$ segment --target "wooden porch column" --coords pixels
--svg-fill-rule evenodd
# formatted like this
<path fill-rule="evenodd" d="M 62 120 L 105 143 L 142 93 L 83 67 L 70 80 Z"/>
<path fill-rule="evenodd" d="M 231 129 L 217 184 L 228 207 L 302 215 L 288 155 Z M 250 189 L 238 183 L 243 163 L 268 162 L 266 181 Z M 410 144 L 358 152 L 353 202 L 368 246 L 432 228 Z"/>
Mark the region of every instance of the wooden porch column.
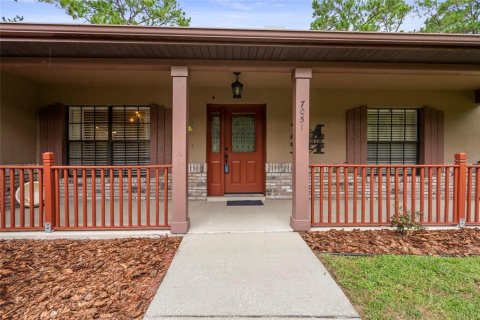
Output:
<path fill-rule="evenodd" d="M 310 90 L 310 80 L 312 76 L 312 69 L 306 68 L 296 68 L 293 73 L 293 118 L 293 171 L 292 184 L 293 188 L 292 215 L 290 221 L 291 227 L 296 231 L 308 231 L 310 228 L 309 193 L 309 112 Z"/>
<path fill-rule="evenodd" d="M 171 223 L 171 233 L 186 233 L 189 228 L 188 203 L 188 127 L 188 67 L 184 66 L 171 66 L 171 74 L 173 83 L 172 102 L 172 160 L 172 182 L 173 211 Z"/>

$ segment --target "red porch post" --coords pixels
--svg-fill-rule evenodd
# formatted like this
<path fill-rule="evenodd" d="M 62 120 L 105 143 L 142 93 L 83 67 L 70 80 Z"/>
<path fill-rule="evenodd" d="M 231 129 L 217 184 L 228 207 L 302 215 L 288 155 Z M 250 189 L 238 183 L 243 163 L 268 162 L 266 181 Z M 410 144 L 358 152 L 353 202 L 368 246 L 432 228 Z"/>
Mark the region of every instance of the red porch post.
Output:
<path fill-rule="evenodd" d="M 308 231 L 310 228 L 309 193 L 309 111 L 310 89 L 310 80 L 312 76 L 312 70 L 308 68 L 298 68 L 294 70 L 292 78 L 294 82 L 293 91 L 293 175 L 292 180 L 293 190 L 292 213 L 290 224 L 295 231 Z"/>
<path fill-rule="evenodd" d="M 171 224 L 171 233 L 186 233 L 189 228 L 188 205 L 188 175 L 187 171 L 188 167 L 188 100 L 188 67 L 184 66 L 171 66 L 171 74 L 173 83 L 172 102 L 172 168 L 172 182 L 173 212 Z"/>
<path fill-rule="evenodd" d="M 42 158 L 43 156 L 43 164 L 44 186 L 44 204 L 45 208 L 44 223 L 45 232 L 52 232 L 56 225 L 56 215 L 55 186 L 55 182 L 54 173 L 51 167 L 55 164 L 55 154 L 51 152 L 44 152 Z"/>

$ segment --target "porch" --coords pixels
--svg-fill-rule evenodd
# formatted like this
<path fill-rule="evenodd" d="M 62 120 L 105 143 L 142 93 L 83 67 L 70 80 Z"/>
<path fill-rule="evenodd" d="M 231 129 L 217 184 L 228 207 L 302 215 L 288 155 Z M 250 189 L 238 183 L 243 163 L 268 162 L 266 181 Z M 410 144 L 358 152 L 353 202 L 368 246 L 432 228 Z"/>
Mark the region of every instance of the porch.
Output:
<path fill-rule="evenodd" d="M 307 230 L 312 226 L 335 225 L 388 225 L 400 205 L 406 210 L 423 211 L 422 224 L 449 225 L 478 222 L 477 162 L 480 158 L 479 133 L 480 74 L 476 38 L 464 36 L 353 34 L 339 34 L 287 31 L 203 30 L 90 26 L 77 27 L 86 32 L 80 37 L 76 26 L 33 26 L 46 42 L 25 31 L 30 25 L 2 25 L 0 143 L 0 229 L 170 229 L 174 233 L 187 233 L 195 213 L 210 204 L 189 203 L 189 199 L 203 201 L 208 197 L 239 192 L 263 194 L 267 199 L 292 200 L 284 205 L 292 230 Z M 231 83 L 238 72 L 244 87 L 241 97 L 232 95 Z M 25 198 L 34 198 L 38 193 L 39 208 L 25 206 Z M 212 213 L 212 224 L 218 224 L 224 211 L 219 207 L 218 216 Z M 20 196 L 18 202 L 13 195 L 18 189 Z"/>

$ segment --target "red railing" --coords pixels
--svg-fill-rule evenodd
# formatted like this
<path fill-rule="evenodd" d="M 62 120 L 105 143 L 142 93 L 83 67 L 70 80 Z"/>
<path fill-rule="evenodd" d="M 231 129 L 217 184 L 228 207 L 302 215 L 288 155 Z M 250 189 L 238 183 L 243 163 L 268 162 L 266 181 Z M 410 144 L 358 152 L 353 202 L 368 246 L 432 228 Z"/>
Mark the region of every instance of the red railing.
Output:
<path fill-rule="evenodd" d="M 169 165 L 147 165 L 145 166 L 53 166 L 55 185 L 55 212 L 56 230 L 113 229 L 169 229 L 168 208 L 168 189 Z"/>
<path fill-rule="evenodd" d="M 468 165 L 467 168 L 467 180 L 466 203 L 466 225 L 480 225 L 480 165 Z"/>
<path fill-rule="evenodd" d="M 311 220 L 312 226 L 334 225 L 339 226 L 377 226 L 390 224 L 392 216 L 400 211 L 408 212 L 421 223 L 435 225 L 451 225 L 456 224 L 455 209 L 455 184 L 458 166 L 452 165 L 433 165 L 427 166 L 417 165 L 311 165 Z"/>
<path fill-rule="evenodd" d="M 55 166 L 53 153 L 45 153 L 43 166 L 0 166 L 0 231 L 25 230 L 87 230 L 110 229 L 169 229 L 169 175 L 172 165 L 116 166 Z M 37 198 L 37 203 L 30 205 L 27 200 Z M 19 193 L 15 200 L 15 192 Z"/>
<path fill-rule="evenodd" d="M 23 166 L 0 166 L 0 231 L 13 230 L 43 230 L 43 218 L 44 212 L 43 197 L 39 196 L 43 193 L 43 170 L 42 166 Z M 18 193 L 16 198 L 17 189 Z"/>

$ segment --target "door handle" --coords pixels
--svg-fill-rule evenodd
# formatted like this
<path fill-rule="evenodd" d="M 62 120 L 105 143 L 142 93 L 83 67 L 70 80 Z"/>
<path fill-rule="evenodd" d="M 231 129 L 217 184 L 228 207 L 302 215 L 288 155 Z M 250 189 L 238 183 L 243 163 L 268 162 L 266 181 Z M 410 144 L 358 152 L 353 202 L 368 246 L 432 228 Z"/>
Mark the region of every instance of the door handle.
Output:
<path fill-rule="evenodd" d="M 229 169 L 228 156 L 228 149 L 229 148 L 225 147 L 224 160 L 225 160 L 224 163 L 224 171 L 227 175 L 229 173 Z"/>

